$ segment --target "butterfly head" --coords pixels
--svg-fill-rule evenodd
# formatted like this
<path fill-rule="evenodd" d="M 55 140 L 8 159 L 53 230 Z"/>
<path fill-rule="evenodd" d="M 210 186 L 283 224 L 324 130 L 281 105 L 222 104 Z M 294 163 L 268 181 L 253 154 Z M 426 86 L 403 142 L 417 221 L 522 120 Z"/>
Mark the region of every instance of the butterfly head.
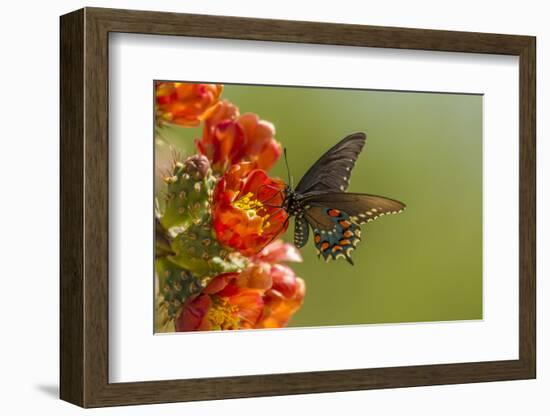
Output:
<path fill-rule="evenodd" d="M 304 207 L 299 194 L 293 190 L 289 185 L 285 189 L 285 196 L 283 204 L 283 207 L 287 212 L 289 216 L 295 216 L 299 217 L 303 216 L 304 211 Z"/>

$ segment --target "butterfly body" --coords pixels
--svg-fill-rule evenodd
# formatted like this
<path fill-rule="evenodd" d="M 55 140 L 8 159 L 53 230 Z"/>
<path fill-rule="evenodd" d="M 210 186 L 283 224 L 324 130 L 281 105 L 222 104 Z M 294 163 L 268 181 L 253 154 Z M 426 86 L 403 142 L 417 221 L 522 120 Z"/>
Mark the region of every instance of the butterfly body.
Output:
<path fill-rule="evenodd" d="M 326 260 L 343 258 L 353 265 L 351 254 L 361 239 L 360 225 L 387 214 L 394 214 L 402 211 L 406 206 L 402 203 L 392 199 L 375 195 L 345 192 L 349 184 L 350 175 L 357 158 L 365 143 L 367 136 L 363 133 L 355 133 L 346 137 L 326 152 L 306 173 L 295 188 L 287 187 L 283 207 L 290 216 L 295 216 L 294 244 L 300 249 L 309 241 L 309 228 L 312 228 L 314 242 L 318 255 Z"/>

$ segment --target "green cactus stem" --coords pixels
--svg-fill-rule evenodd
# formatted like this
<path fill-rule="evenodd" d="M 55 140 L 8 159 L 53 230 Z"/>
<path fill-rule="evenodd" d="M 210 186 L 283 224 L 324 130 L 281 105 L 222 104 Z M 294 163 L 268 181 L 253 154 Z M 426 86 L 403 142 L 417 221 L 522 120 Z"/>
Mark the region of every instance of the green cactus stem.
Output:
<path fill-rule="evenodd" d="M 211 171 L 208 159 L 202 155 L 193 155 L 182 162 L 175 161 L 170 173 L 164 179 L 167 186 L 164 203 L 164 211 L 160 219 L 162 226 L 168 231 L 170 235 L 174 236 L 184 231 L 192 225 L 201 225 L 209 215 L 213 191 L 216 180 Z"/>
<path fill-rule="evenodd" d="M 164 257 L 163 259 L 157 259 L 156 268 L 158 280 L 158 302 L 167 319 L 174 319 L 179 313 L 185 301 L 189 298 L 199 293 L 207 285 L 211 278 L 209 277 L 198 277 L 189 271 L 180 267 Z M 156 324 L 166 324 L 165 319 L 162 320 Z"/>
<path fill-rule="evenodd" d="M 155 218 L 155 258 L 165 257 L 171 255 L 175 255 L 175 252 L 171 249 L 172 238 L 162 224 L 159 219 L 160 218 Z"/>
<path fill-rule="evenodd" d="M 176 254 L 169 257 L 171 261 L 199 276 L 209 275 L 214 276 L 221 273 L 240 271 L 246 266 L 246 259 L 236 253 L 230 252 L 222 247 L 217 241 L 211 227 L 209 218 L 205 218 L 204 224 L 198 225 L 193 224 L 173 239 L 171 247 Z"/>
<path fill-rule="evenodd" d="M 155 332 L 159 333 L 174 332 L 176 331 L 174 317 L 170 317 L 166 306 L 164 302 L 164 298 L 161 296 L 157 296 L 157 306 L 155 310 Z"/>

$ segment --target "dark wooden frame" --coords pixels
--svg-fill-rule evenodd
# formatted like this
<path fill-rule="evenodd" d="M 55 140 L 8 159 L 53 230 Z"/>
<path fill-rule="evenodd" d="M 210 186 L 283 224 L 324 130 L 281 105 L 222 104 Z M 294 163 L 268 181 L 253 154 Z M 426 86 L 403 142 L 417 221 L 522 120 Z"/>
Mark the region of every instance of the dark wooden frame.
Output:
<path fill-rule="evenodd" d="M 535 174 L 536 38 L 525 36 L 335 24 L 91 8 L 84 8 L 61 17 L 61 62 L 61 174 L 60 365 L 60 395 L 63 400 L 85 407 L 90 407 L 341 391 L 536 378 L 535 279 L 535 220 Z M 332 371 L 129 383 L 108 383 L 108 36 L 109 32 L 119 32 L 357 46 L 511 55 L 520 56 L 520 127 L 519 131 L 520 179 L 519 355 L 517 360 Z"/>

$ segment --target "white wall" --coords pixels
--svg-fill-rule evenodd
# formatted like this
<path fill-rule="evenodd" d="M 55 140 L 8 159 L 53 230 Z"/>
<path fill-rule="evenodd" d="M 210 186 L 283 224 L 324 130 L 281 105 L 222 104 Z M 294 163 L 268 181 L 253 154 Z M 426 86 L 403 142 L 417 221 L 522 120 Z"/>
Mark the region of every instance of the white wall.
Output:
<path fill-rule="evenodd" d="M 97 6 L 321 21 L 536 35 L 538 39 L 538 94 L 539 234 L 538 257 L 539 353 L 538 380 L 314 395 L 296 396 L 92 410 L 88 414 L 119 415 L 176 413 L 180 415 L 247 414 L 269 415 L 310 413 L 321 414 L 389 414 L 456 415 L 489 413 L 502 415 L 523 413 L 531 415 L 547 414 L 550 404 L 547 397 L 550 386 L 550 362 L 543 353 L 549 333 L 541 331 L 549 310 L 543 303 L 550 300 L 550 295 L 543 279 L 543 241 L 549 238 L 549 225 L 541 219 L 542 210 L 548 209 L 548 193 L 542 194 L 549 170 L 542 166 L 550 161 L 550 146 L 545 141 L 550 138 L 543 128 L 544 104 L 550 97 L 548 70 L 545 63 L 550 55 L 550 27 L 547 22 L 549 14 L 542 1 L 478 1 L 463 0 L 454 2 L 401 0 L 384 2 L 342 0 L 306 2 L 279 0 L 270 2 L 235 0 L 224 2 L 214 0 L 134 1 L 33 1 L 3 1 L 0 14 L 1 92 L 0 175 L 3 193 L 0 220 L 1 249 L 0 310 L 2 329 L 0 348 L 0 408 L 3 414 L 77 414 L 83 410 L 57 400 L 58 366 L 58 16 L 83 6 Z"/>

